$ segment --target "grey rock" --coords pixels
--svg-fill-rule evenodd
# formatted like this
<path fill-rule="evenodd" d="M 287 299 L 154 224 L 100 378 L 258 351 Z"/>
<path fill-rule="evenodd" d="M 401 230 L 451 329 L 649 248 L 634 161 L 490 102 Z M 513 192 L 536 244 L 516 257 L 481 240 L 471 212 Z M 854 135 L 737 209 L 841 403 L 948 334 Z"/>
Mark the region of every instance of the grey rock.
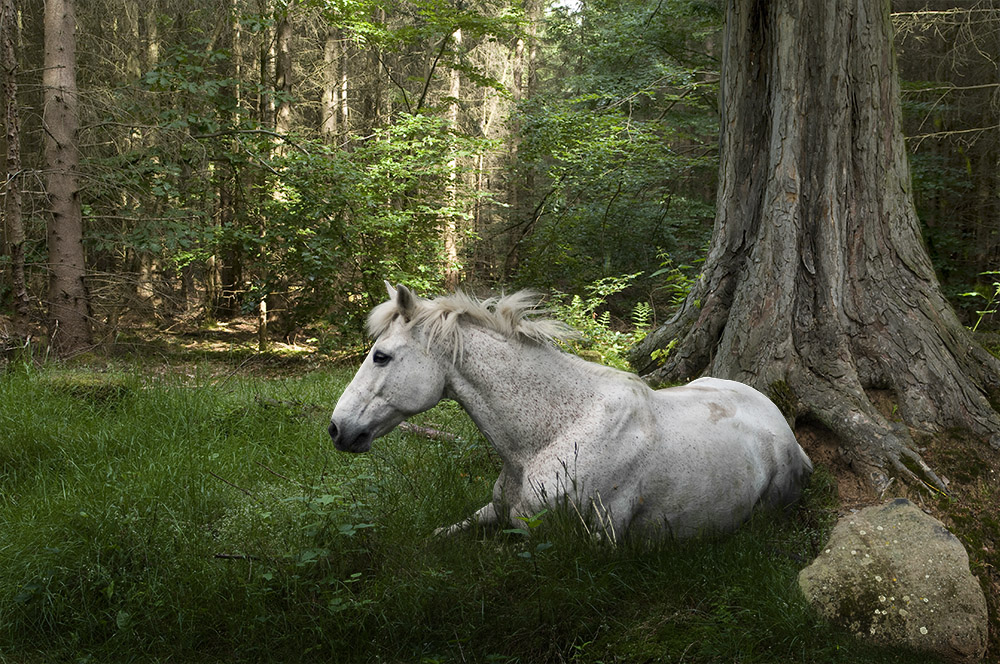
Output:
<path fill-rule="evenodd" d="M 970 572 L 968 556 L 962 544 L 941 522 L 926 514 L 906 499 L 899 498 L 883 505 L 869 507 L 841 519 L 834 528 L 829 542 L 814 562 L 799 573 L 799 585 L 809 602 L 829 621 L 847 628 L 861 638 L 885 644 L 895 644 L 934 653 L 951 661 L 974 662 L 982 658 L 986 649 L 988 624 L 986 600 L 978 581 Z"/>

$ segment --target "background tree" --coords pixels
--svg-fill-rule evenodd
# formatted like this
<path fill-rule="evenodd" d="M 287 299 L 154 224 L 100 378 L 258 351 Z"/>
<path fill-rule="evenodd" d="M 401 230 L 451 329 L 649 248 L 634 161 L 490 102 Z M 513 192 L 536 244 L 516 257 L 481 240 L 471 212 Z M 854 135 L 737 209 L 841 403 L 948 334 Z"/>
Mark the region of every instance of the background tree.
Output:
<path fill-rule="evenodd" d="M 493 2 L 281 0 L 95 0 L 77 8 L 81 201 L 92 324 L 103 338 L 128 325 L 208 324 L 258 312 L 261 301 L 269 304 L 269 335 L 276 338 L 325 320 L 325 334 L 353 333 L 386 275 L 426 291 L 442 290 L 450 273 L 472 291 L 527 286 L 586 298 L 599 291 L 611 327 L 624 331 L 633 306 L 651 300 L 665 316 L 703 261 L 711 232 L 718 167 L 718 74 L 722 17 L 716 0 L 590 0 L 573 8 L 534 0 Z M 995 3 L 969 2 L 958 11 L 942 0 L 925 7 L 898 0 L 899 47 L 905 55 L 904 125 L 913 154 L 915 199 L 947 297 L 971 303 L 961 320 L 972 325 L 986 300 L 958 296 L 972 290 L 993 297 L 994 246 L 996 131 Z M 38 185 L 44 173 L 41 80 L 43 68 L 42 0 L 25 0 L 17 6 L 22 35 L 17 72 L 20 134 L 26 292 L 33 298 L 32 321 L 42 320 L 48 280 L 45 229 L 48 203 Z"/>
<path fill-rule="evenodd" d="M 86 270 L 83 243 L 83 225 L 78 177 L 78 95 L 76 77 L 75 31 L 76 23 L 73 0 L 46 0 L 45 5 L 45 65 L 43 80 L 45 99 L 43 122 L 46 132 L 47 189 L 51 213 L 47 243 L 49 255 L 49 334 L 53 345 L 60 354 L 73 354 L 91 345 L 89 298 L 85 281 Z"/>
<path fill-rule="evenodd" d="M 992 308 L 984 305 L 995 293 L 994 277 L 982 273 L 996 270 L 1000 261 L 1000 56 L 1000 4 L 982 1 L 964 2 L 897 0 L 892 5 L 902 84 L 904 123 L 914 183 L 915 203 L 930 253 L 946 294 L 956 302 L 969 324 L 977 323 L 976 310 Z M 960 297 L 968 291 L 978 291 L 982 297 Z"/>
<path fill-rule="evenodd" d="M 676 316 L 640 344 L 635 362 L 656 381 L 685 380 L 703 373 L 740 380 L 767 390 L 798 422 L 818 422 L 845 444 L 857 471 L 864 471 L 877 488 L 885 487 L 889 470 L 945 486 L 916 452 L 910 433 L 924 434 L 959 427 L 987 439 L 1000 431 L 1000 421 L 990 403 L 998 388 L 999 362 L 971 340 L 942 293 L 922 243 L 913 206 L 887 0 L 843 0 L 821 3 L 786 0 L 729 0 L 727 8 L 723 69 L 720 186 L 713 239 L 703 274 Z M 875 393 L 889 397 L 890 408 L 880 407 Z M 676 337 L 676 345 L 663 360 L 664 347 Z"/>
<path fill-rule="evenodd" d="M 514 168 L 514 181 L 522 183 L 510 224 L 515 234 L 506 262 L 512 278 L 521 284 L 554 283 L 567 291 L 579 292 L 593 280 L 643 271 L 635 291 L 646 297 L 660 284 L 659 263 L 691 264 L 703 254 L 712 212 L 710 203 L 715 175 L 717 121 L 715 39 L 721 20 L 716 8 L 709 2 L 630 3 L 619 0 L 597 0 L 585 3 L 578 12 L 553 11 L 543 23 L 544 47 L 538 57 L 536 87 L 518 110 L 518 153 Z"/>
<path fill-rule="evenodd" d="M 0 68 L 3 76 L 2 87 L 5 102 L 4 109 L 6 143 L 4 197 L 4 234 L 3 253 L 9 261 L 10 293 L 16 333 L 24 336 L 29 312 L 29 300 L 25 276 L 25 234 L 22 216 L 20 136 L 20 116 L 18 104 L 17 83 L 18 65 L 16 45 L 19 41 L 18 19 L 13 0 L 3 0 L 0 10 Z"/>

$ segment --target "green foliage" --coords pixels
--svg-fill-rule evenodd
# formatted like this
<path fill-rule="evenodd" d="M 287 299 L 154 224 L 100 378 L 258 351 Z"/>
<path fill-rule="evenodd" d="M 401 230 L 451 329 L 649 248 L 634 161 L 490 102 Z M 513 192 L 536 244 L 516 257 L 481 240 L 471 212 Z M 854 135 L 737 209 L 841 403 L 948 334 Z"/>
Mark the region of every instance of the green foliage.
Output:
<path fill-rule="evenodd" d="M 116 173 L 105 188 L 91 188 L 89 243 L 96 252 L 129 256 L 155 255 L 161 269 L 179 269 L 215 256 L 239 267 L 243 280 L 234 295 L 248 312 L 271 294 L 282 293 L 280 312 L 284 329 L 291 329 L 327 314 L 342 332 L 359 333 L 364 313 L 382 296 L 382 278 L 405 281 L 426 293 L 441 288 L 444 262 L 440 234 L 448 219 L 465 219 L 470 202 L 479 195 L 464 188 L 461 168 L 488 143 L 454 133 L 445 120 L 430 114 L 398 114 L 390 124 L 344 150 L 307 136 L 276 137 L 233 101 L 236 82 L 225 75 L 230 54 L 199 42 L 173 49 L 139 82 L 153 99 L 163 96 L 185 100 L 178 106 L 142 106 L 134 109 L 134 119 L 147 117 L 156 140 L 135 142 L 133 149 L 91 165 Z M 98 221 L 118 216 L 122 191 L 133 192 L 135 223 L 125 227 Z M 223 193 L 229 197 L 219 218 L 206 209 L 205 201 Z M 159 144 L 171 135 L 181 138 L 169 149 Z"/>
<path fill-rule="evenodd" d="M 608 298 L 625 290 L 641 273 L 599 279 L 585 287 L 585 296 L 556 293 L 550 308 L 553 314 L 579 332 L 580 338 L 561 342 L 566 349 L 587 359 L 624 370 L 628 369 L 626 354 L 636 340 L 637 330 L 624 331 L 620 325 L 618 330 L 613 325 L 610 311 L 606 307 Z M 647 316 L 649 311 L 647 304 L 640 316 Z"/>
<path fill-rule="evenodd" d="M 269 185 L 277 193 L 263 205 L 262 215 L 268 220 L 266 232 L 245 237 L 243 249 L 248 255 L 263 257 L 257 273 L 268 275 L 258 286 L 265 294 L 293 275 L 291 287 L 293 315 L 305 322 L 328 310 L 334 298 L 340 303 L 335 315 L 343 326 L 357 328 L 367 311 L 384 297 L 383 279 L 405 282 L 423 293 L 441 289 L 444 261 L 440 229 L 447 219 L 465 219 L 464 202 L 473 195 L 461 189 L 458 199 L 448 195 L 456 157 L 470 156 L 483 148 L 483 142 L 452 134 L 445 121 L 428 115 L 400 115 L 394 124 L 377 132 L 350 152 L 330 148 L 319 142 L 304 143 L 275 162 L 277 172 Z"/>
<path fill-rule="evenodd" d="M 672 2 L 653 4 L 606 0 L 585 3 L 574 13 L 553 12 L 545 30 L 554 51 L 541 74 L 541 92 L 520 108 L 521 140 L 514 176 L 534 181 L 535 195 L 532 203 L 513 213 L 530 216 L 521 222 L 530 226 L 518 277 L 524 283 L 553 283 L 574 292 L 596 279 L 629 271 L 655 272 L 661 251 L 691 263 L 702 249 L 710 231 L 716 167 L 715 77 L 705 73 L 713 65 L 711 53 L 700 53 L 706 38 L 720 27 L 720 18 L 706 3 Z"/>
<path fill-rule="evenodd" d="M 445 444 L 397 433 L 380 440 L 369 455 L 334 454 L 325 438 L 326 415 L 352 371 L 317 372 L 294 379 L 257 380 L 206 373 L 190 377 L 121 369 L 134 378 L 112 417 L 90 390 L 52 390 L 53 383 L 87 384 L 78 370 L 65 379 L 57 369 L 28 369 L 0 377 L 0 521 L 5 539 L 0 551 L 0 634 L 4 657 L 19 661 L 481 661 L 641 661 L 662 658 L 694 662 L 853 661 L 888 662 L 927 661 L 898 652 L 870 648 L 818 621 L 795 588 L 796 557 L 810 558 L 829 527 L 831 483 L 815 482 L 803 509 L 787 520 L 763 514 L 731 538 L 681 543 L 602 542 L 591 540 L 574 512 L 560 509 L 526 517 L 516 532 L 433 537 L 434 528 L 465 517 L 490 496 L 498 462 L 469 420 L 449 403 L 424 415 L 421 421 L 456 434 L 457 442 Z"/>
<path fill-rule="evenodd" d="M 977 309 L 975 312 L 977 318 L 971 329 L 976 332 L 986 317 L 991 317 L 997 313 L 997 304 L 1000 299 L 1000 281 L 994 280 L 990 287 L 964 293 L 961 294 L 962 297 L 971 298 L 975 300 L 985 300 L 985 304 L 982 309 Z M 992 277 L 996 279 L 1000 272 L 996 271 L 989 271 L 981 274 L 980 276 Z"/>
<path fill-rule="evenodd" d="M 625 370 L 631 370 L 627 358 L 629 349 L 641 340 L 652 328 L 654 321 L 654 306 L 648 301 L 637 300 L 632 306 L 629 322 L 613 319 L 611 299 L 622 296 L 643 273 L 634 273 L 615 277 L 602 278 L 584 286 L 584 296 L 557 292 L 550 308 L 554 315 L 568 324 L 580 333 L 580 338 L 562 342 L 565 348 L 587 359 Z M 691 276 L 691 265 L 676 266 L 667 254 L 660 254 L 661 266 L 647 281 L 653 283 L 654 293 L 661 290 L 666 296 L 668 310 L 677 308 L 686 298 L 697 277 Z M 651 358 L 659 363 L 663 361 L 676 344 L 675 339 L 664 348 L 655 350 Z"/>

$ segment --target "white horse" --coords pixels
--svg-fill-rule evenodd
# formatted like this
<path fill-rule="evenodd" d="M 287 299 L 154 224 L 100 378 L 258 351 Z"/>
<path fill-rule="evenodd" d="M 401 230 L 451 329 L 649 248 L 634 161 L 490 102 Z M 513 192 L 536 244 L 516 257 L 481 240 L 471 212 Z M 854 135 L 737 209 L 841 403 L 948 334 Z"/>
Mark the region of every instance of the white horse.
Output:
<path fill-rule="evenodd" d="M 406 418 L 435 406 L 443 397 L 451 397 L 465 409 L 503 460 L 491 501 L 466 520 L 438 531 L 455 532 L 476 524 L 516 523 L 514 519 L 568 503 L 598 532 L 618 538 L 628 531 L 683 537 L 731 531 L 749 517 L 755 505 L 788 506 L 797 500 L 813 466 L 777 407 L 761 393 L 741 383 L 705 377 L 683 386 L 654 391 L 637 376 L 584 361 L 557 349 L 550 341 L 574 334 L 563 324 L 535 316 L 537 297 L 525 292 L 482 302 L 460 293 L 428 300 L 414 296 L 404 285 L 394 288 L 387 282 L 390 299 L 371 311 L 367 327 L 376 341 L 358 373 L 337 402 L 328 431 L 340 451 L 364 452 Z"/>

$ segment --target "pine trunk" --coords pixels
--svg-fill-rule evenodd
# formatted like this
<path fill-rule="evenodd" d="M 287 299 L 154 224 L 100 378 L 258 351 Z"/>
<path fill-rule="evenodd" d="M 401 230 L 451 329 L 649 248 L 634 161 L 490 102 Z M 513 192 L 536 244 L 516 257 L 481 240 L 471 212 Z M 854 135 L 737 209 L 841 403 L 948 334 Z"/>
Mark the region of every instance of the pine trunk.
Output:
<path fill-rule="evenodd" d="M 279 98 L 275 114 L 275 122 L 274 127 L 277 134 L 286 135 L 291 131 L 292 91 L 292 60 L 291 49 L 292 35 L 291 8 L 290 3 L 279 13 L 276 30 L 275 85 Z M 278 143 L 278 154 L 284 153 L 284 143 Z"/>
<path fill-rule="evenodd" d="M 323 85 L 321 104 L 321 123 L 320 132 L 330 144 L 336 141 L 338 133 L 340 81 L 340 70 L 342 58 L 341 35 L 338 29 L 331 28 L 327 32 L 324 43 Z"/>
<path fill-rule="evenodd" d="M 637 346 L 633 362 L 655 382 L 686 380 L 703 373 L 743 381 L 767 392 L 798 423 L 817 423 L 837 435 L 855 467 L 877 490 L 885 486 L 890 472 L 945 487 L 917 453 L 913 436 L 958 427 L 995 441 L 1000 421 L 989 400 L 997 395 L 1000 363 L 974 343 L 942 294 L 920 236 L 902 134 L 898 82 L 892 47 L 888 0 L 728 0 L 723 66 L 720 183 L 715 229 L 703 275 L 676 316 Z M 678 343 L 663 359 L 662 352 L 674 338 Z"/>
<path fill-rule="evenodd" d="M 459 174 L 458 159 L 456 155 L 448 162 L 449 174 L 448 196 L 454 210 L 446 219 L 443 231 L 445 270 L 444 268 L 445 285 L 448 290 L 455 290 L 458 286 L 460 279 L 458 240 L 459 231 L 458 227 L 457 208 L 459 204 L 458 196 Z M 461 93 L 461 74 L 460 70 L 453 68 L 450 73 L 449 84 L 449 107 L 448 120 L 451 131 L 457 134 L 459 130 L 459 101 Z M 451 35 L 455 50 L 460 51 L 462 44 L 462 30 L 458 29 Z"/>
<path fill-rule="evenodd" d="M 47 169 L 47 190 L 51 211 L 48 229 L 49 283 L 49 333 L 54 349 L 61 355 L 73 354 L 90 346 L 89 300 L 85 279 L 85 265 L 82 235 L 82 213 L 78 182 L 78 103 L 75 66 L 75 17 L 73 0 L 46 0 L 45 5 L 45 66 L 43 74 L 44 102 L 43 123 L 46 131 L 45 150 Z"/>
<path fill-rule="evenodd" d="M 18 22 L 13 0 L 4 0 L 0 9 L 0 65 L 3 71 L 3 95 L 5 102 L 6 157 L 6 173 L 4 191 L 5 249 L 9 256 L 11 293 L 15 332 L 19 335 L 26 335 L 29 310 L 29 300 L 25 276 L 25 235 L 22 214 L 20 137 L 20 118 L 17 100 L 17 77 L 18 64 L 16 46 L 18 39 Z"/>

